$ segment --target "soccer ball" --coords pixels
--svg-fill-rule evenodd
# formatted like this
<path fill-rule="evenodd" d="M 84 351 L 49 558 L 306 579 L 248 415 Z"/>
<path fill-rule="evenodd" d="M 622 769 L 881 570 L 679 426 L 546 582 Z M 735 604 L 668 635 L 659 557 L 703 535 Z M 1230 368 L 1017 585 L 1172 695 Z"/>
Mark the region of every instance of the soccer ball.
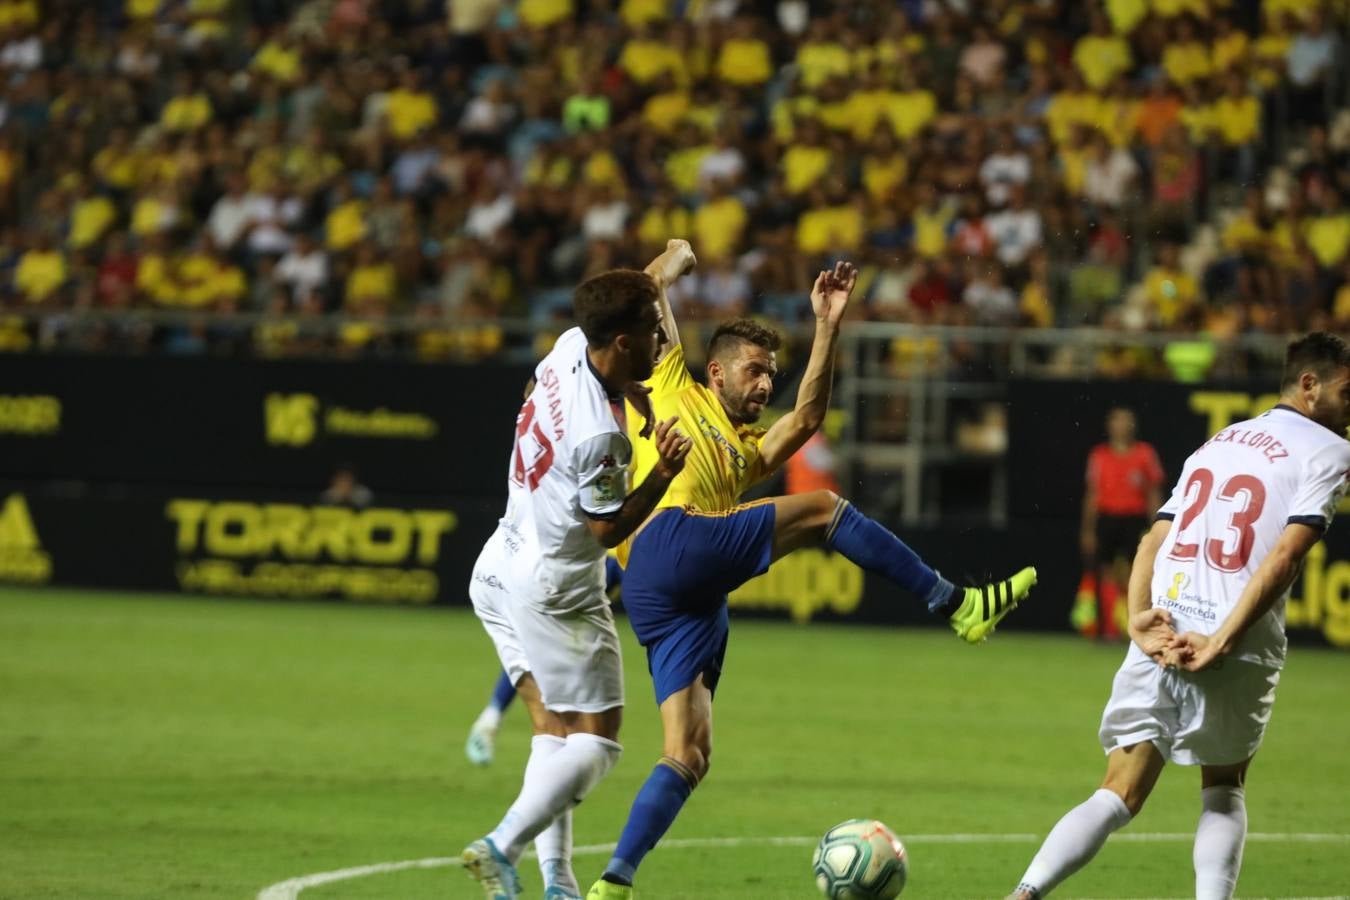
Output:
<path fill-rule="evenodd" d="M 901 841 L 882 822 L 866 819 L 852 819 L 835 826 L 824 835 L 814 853 L 813 868 L 816 884 L 823 894 L 831 900 L 891 900 L 901 893 L 907 880 L 907 853 Z"/>

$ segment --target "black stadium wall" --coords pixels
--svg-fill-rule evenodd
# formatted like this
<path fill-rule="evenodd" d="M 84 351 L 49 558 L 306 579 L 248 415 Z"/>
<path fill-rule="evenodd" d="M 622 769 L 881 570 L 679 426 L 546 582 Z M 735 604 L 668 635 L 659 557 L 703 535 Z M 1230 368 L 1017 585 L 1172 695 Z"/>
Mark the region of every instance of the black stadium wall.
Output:
<path fill-rule="evenodd" d="M 472 562 L 502 509 L 507 456 L 528 367 L 500 365 L 434 366 L 395 362 L 249 361 L 195 358 L 0 357 L 0 582 L 295 599 L 335 598 L 360 602 L 463 604 Z M 1114 405 L 1131 406 L 1173 480 L 1189 452 L 1216 429 L 1272 405 L 1274 397 L 1258 386 L 1034 381 L 1010 383 L 1009 527 L 896 529 L 949 577 L 980 580 L 1033 562 L 1042 574 L 1036 594 L 1004 627 L 1063 631 L 1079 574 L 1077 527 L 1086 453 L 1101 438 L 1104 413 Z M 932 625 L 918 603 L 831 553 L 801 550 L 734 594 L 733 607 L 744 614 L 785 615 L 798 620 Z M 1313 553 L 1288 606 L 1292 637 L 1350 648 L 1350 524 L 1343 523 Z M 319 499 L 335 468 L 353 465 L 375 498 L 363 509 L 327 506 Z"/>

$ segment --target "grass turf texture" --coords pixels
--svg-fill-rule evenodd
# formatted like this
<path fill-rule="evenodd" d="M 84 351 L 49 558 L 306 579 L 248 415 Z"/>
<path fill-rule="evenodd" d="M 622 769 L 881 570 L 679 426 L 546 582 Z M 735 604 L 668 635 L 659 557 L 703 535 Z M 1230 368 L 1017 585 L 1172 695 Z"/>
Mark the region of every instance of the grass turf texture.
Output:
<path fill-rule="evenodd" d="M 508 713 L 493 768 L 472 769 L 461 754 L 465 730 L 489 694 L 497 665 L 486 636 L 468 611 L 276 603 L 4 589 L 0 607 L 0 898 L 253 897 L 264 886 L 297 875 L 385 861 L 456 855 L 463 844 L 491 828 L 517 789 L 528 741 L 523 710 Z M 741 622 L 734 624 L 726 676 L 718 697 L 713 771 L 672 829 L 671 838 L 812 836 L 849 817 L 877 816 L 904 836 L 949 833 L 1045 833 L 1060 814 L 1092 792 L 1104 768 L 1094 733 L 1122 647 L 1098 647 L 1067 637 L 997 636 L 985 647 L 965 647 L 948 633 Z M 1344 701 L 1350 656 L 1296 648 L 1284 677 L 1273 723 L 1247 789 L 1252 832 L 1350 832 L 1349 718 Z M 656 849 L 639 872 L 640 898 L 812 898 L 809 846 Z M 576 813 L 578 845 L 616 841 L 633 795 L 660 752 L 658 721 L 642 656 L 623 621 L 629 696 L 622 763 Z M 909 897 L 998 897 L 1015 885 L 1037 843 L 934 843 L 911 839 Z M 1192 890 L 1189 842 L 1113 843 L 1057 897 L 1186 897 Z M 1350 886 L 1350 843 L 1266 842 L 1249 844 L 1239 891 L 1241 897 L 1323 896 Z M 444 868 L 373 876 L 305 891 L 304 898 L 475 898 L 478 891 L 458 869 Z M 1198 772 L 1172 767 L 1131 832 L 1191 832 L 1198 812 Z M 597 876 L 607 856 L 585 855 L 576 861 L 583 887 Z M 542 894 L 535 864 L 524 862 L 527 897 Z"/>

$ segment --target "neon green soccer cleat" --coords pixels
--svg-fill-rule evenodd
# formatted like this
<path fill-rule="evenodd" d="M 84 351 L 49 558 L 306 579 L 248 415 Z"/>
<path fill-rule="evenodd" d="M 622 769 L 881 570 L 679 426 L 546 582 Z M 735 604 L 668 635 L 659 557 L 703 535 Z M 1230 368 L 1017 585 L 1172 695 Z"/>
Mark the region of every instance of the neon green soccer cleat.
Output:
<path fill-rule="evenodd" d="M 634 893 L 632 887 L 609 882 L 602 879 L 596 882 L 590 889 L 587 894 L 586 900 L 632 900 Z"/>
<path fill-rule="evenodd" d="M 980 587 L 966 587 L 962 604 L 949 620 L 952 628 L 960 638 L 971 644 L 983 642 L 992 633 L 997 623 L 1023 600 L 1037 581 L 1037 573 L 1035 568 L 1027 566 L 1009 578 Z"/>

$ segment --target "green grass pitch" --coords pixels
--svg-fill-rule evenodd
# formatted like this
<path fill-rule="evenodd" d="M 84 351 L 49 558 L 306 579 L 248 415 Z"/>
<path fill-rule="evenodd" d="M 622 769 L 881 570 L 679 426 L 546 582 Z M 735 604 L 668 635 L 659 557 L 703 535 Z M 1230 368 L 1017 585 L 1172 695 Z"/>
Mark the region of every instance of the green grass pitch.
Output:
<path fill-rule="evenodd" d="M 514 708 L 504 724 L 496 766 L 472 769 L 461 754 L 465 730 L 489 693 L 496 665 L 487 637 L 467 610 L 428 610 L 43 591 L 0 590 L 0 898 L 253 898 L 263 887 L 295 876 L 387 861 L 450 856 L 492 826 L 516 791 L 528 742 L 525 716 Z M 845 818 L 873 815 L 910 840 L 910 898 L 999 898 L 1014 886 L 1039 841 L 1061 813 L 1094 790 L 1103 768 L 1094 730 L 1123 648 L 1094 646 L 1071 638 L 1000 634 L 984 647 L 968 648 L 944 633 L 737 621 L 718 703 L 713 769 L 669 835 L 689 845 L 656 849 L 639 872 L 640 898 L 811 898 L 810 846 L 721 846 L 694 838 L 812 837 Z M 1248 843 L 1240 897 L 1327 897 L 1350 889 L 1350 839 L 1291 839 L 1287 835 L 1350 835 L 1350 655 L 1294 648 L 1270 730 L 1247 787 L 1251 830 L 1270 837 Z M 623 621 L 629 696 L 622 762 L 575 814 L 578 846 L 615 841 L 634 793 L 660 752 L 658 723 L 642 656 Z M 1188 840 L 1115 840 L 1056 897 L 1187 897 L 1192 889 Z M 478 890 L 454 867 L 368 876 L 305 890 L 302 898 L 476 898 Z M 1128 836 L 1190 833 L 1198 812 L 1198 772 L 1172 768 Z M 596 852 L 576 859 L 583 886 L 596 877 L 606 857 Z M 1012 835 L 1011 839 L 956 844 L 924 835 Z M 525 862 L 526 897 L 541 896 L 537 868 Z"/>

